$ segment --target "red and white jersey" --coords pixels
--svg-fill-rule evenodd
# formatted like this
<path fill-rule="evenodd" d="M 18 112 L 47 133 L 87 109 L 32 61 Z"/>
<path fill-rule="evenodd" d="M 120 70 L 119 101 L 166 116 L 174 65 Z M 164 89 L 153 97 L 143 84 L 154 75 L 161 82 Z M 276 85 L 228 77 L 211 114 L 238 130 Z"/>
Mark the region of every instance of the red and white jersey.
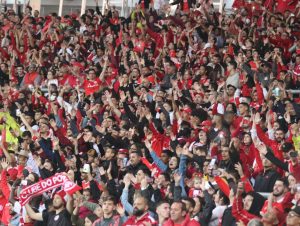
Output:
<path fill-rule="evenodd" d="M 156 225 L 157 223 L 150 215 L 148 211 L 147 213 L 146 213 L 142 216 L 140 217 L 132 216 L 129 218 L 128 219 L 122 226 L 145 226 L 144 224 L 145 222 L 150 223 L 152 224 L 150 225 Z"/>

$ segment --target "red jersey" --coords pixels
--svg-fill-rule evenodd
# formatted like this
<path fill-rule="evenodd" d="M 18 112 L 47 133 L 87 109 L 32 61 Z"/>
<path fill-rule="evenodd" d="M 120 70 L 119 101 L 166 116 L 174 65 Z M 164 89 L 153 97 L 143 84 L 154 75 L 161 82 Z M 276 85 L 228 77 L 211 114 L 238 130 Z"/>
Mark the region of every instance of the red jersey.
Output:
<path fill-rule="evenodd" d="M 151 223 L 151 225 L 155 225 L 157 224 L 155 220 L 151 217 L 149 213 L 148 212 L 146 213 L 141 217 L 137 218 L 136 216 L 132 216 L 128 218 L 128 220 L 122 225 L 125 226 L 144 226 L 144 222 Z"/>
<path fill-rule="evenodd" d="M 83 83 L 83 87 L 85 91 L 86 95 L 90 95 L 98 91 L 99 91 L 101 82 L 99 78 L 95 78 L 94 80 L 85 80 Z"/>

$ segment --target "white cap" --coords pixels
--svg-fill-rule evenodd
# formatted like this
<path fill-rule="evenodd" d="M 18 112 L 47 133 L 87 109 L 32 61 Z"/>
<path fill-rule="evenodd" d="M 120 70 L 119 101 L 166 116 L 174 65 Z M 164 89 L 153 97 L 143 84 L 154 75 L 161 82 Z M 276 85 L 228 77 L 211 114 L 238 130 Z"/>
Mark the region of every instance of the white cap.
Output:
<path fill-rule="evenodd" d="M 91 173 L 90 165 L 88 164 L 84 164 L 83 169 L 82 167 L 81 172 L 86 173 Z"/>
<path fill-rule="evenodd" d="M 211 48 L 211 44 L 210 43 L 206 43 L 204 46 L 204 49 Z"/>

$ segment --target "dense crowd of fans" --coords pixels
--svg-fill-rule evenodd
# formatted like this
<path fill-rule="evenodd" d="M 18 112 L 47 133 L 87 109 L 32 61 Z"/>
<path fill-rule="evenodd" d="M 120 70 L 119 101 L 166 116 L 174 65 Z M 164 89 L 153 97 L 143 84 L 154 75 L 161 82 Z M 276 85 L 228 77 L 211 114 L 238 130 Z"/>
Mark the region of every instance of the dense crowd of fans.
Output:
<path fill-rule="evenodd" d="M 116 8 L 110 5 L 102 16 L 96 0 L 96 8 L 87 10 L 83 16 L 73 14 L 60 17 L 55 13 L 42 17 L 27 4 L 24 14 L 18 5 L 16 12 L 6 6 L 0 14 L 0 92 L 1 170 L 0 193 L 0 215 L 1 225 L 98 226 L 194 226 L 275 225 L 300 226 L 300 167 L 299 163 L 300 141 L 300 99 L 290 91 L 300 89 L 300 5 L 298 0 L 235 1 L 231 14 L 220 14 L 213 7 L 212 0 L 183 0 L 168 4 L 159 1 L 159 8 L 153 6 L 156 2 L 141 0 L 126 18 L 120 16 Z M 67 194 L 64 189 L 49 189 L 39 196 L 32 195 L 30 202 L 24 205 L 20 200 L 23 189 L 59 174 L 64 175 L 83 189 Z"/>

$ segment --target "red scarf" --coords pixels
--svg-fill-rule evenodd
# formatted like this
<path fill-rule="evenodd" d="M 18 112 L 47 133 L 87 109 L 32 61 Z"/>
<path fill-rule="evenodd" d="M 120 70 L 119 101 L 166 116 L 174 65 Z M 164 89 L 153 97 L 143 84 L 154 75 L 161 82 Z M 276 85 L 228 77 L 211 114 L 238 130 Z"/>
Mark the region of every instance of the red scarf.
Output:
<path fill-rule="evenodd" d="M 52 190 L 58 187 L 63 186 L 63 190 L 69 194 L 70 195 L 81 189 L 81 187 L 80 187 L 71 181 L 64 175 L 60 173 L 58 173 L 53 176 L 40 181 L 21 190 L 19 198 L 20 198 L 20 203 L 22 206 L 29 202 L 31 198 L 42 194 L 47 191 Z"/>

